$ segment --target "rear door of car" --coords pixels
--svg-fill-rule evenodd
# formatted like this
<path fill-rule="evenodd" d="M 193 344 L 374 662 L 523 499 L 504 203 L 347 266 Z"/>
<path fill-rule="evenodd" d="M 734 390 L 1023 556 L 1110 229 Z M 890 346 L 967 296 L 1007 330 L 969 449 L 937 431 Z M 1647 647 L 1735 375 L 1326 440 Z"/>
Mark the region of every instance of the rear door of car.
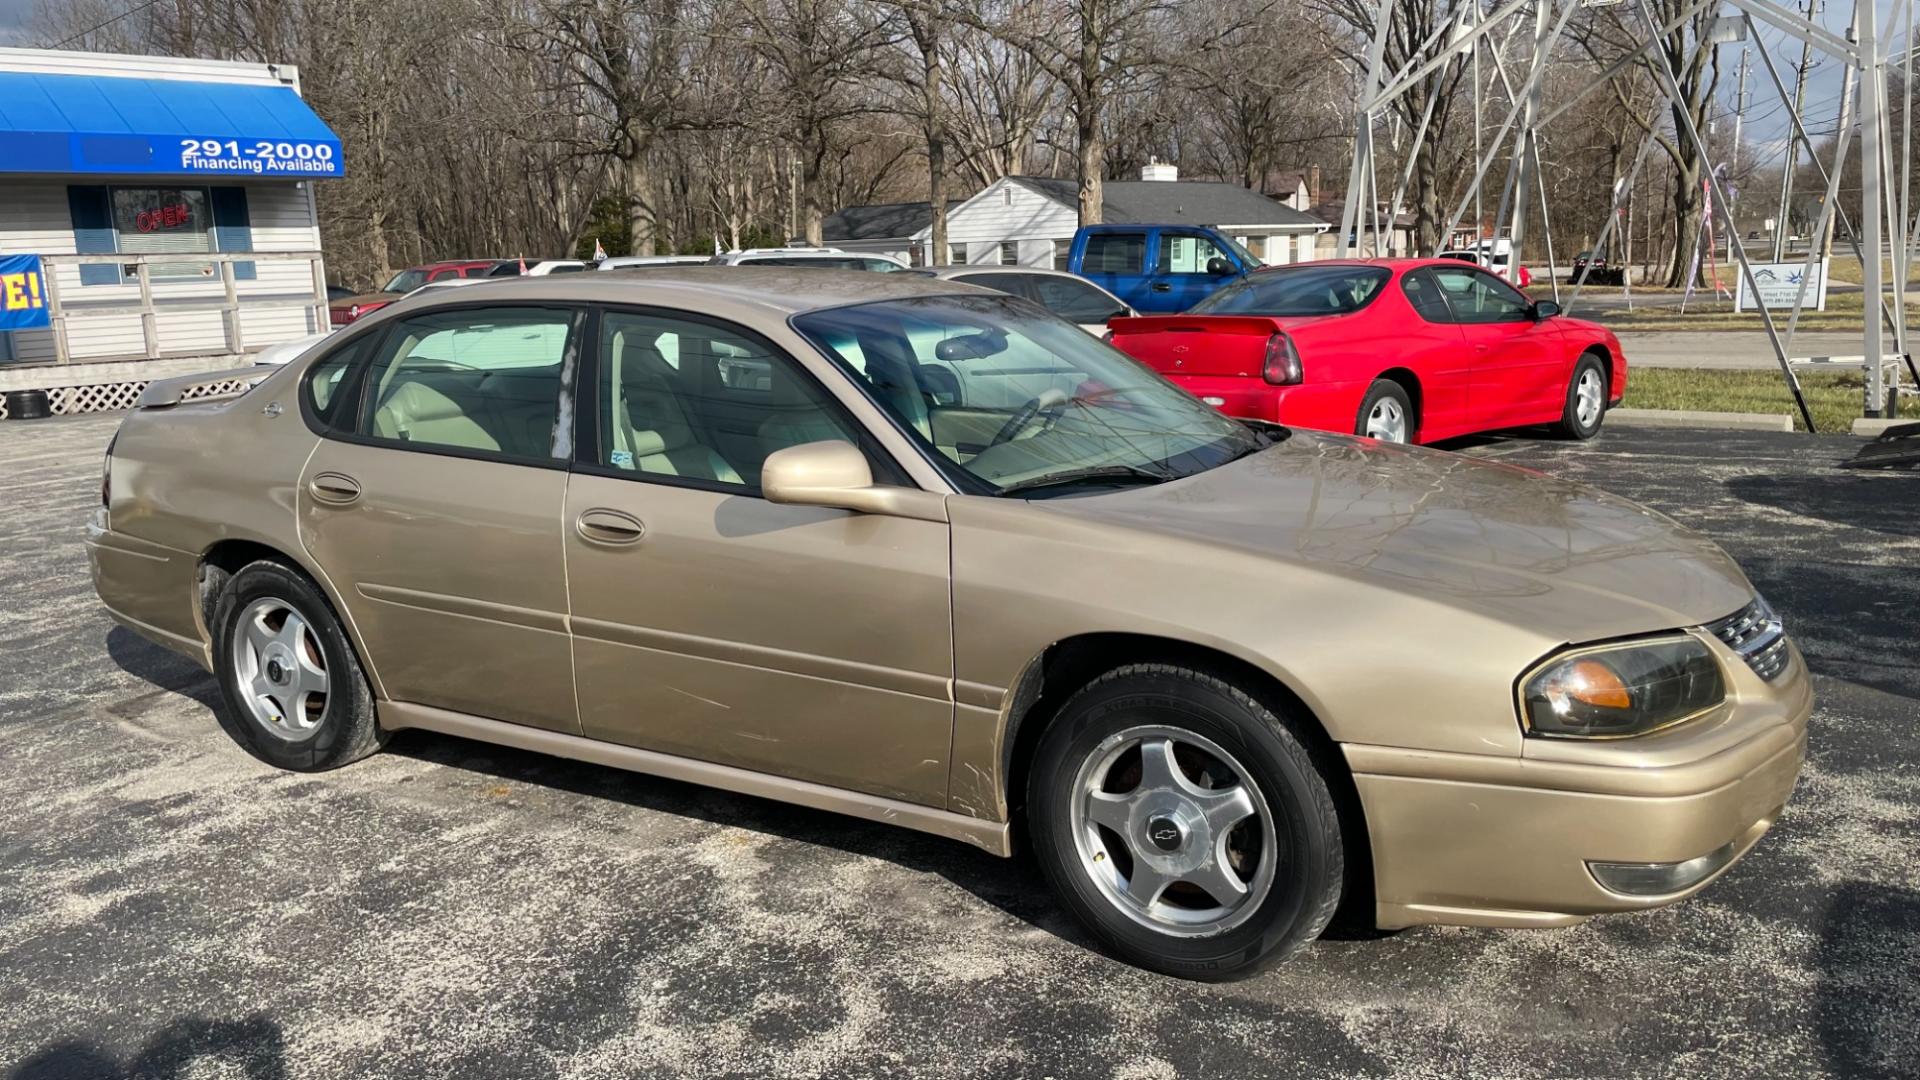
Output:
<path fill-rule="evenodd" d="M 303 408 L 323 436 L 293 492 L 302 542 L 347 608 L 385 693 L 397 700 L 561 731 L 577 731 L 561 532 L 571 441 L 569 402 L 586 312 L 566 306 L 502 305 L 441 308 L 389 323 L 372 339 L 359 338 L 350 347 L 363 349 L 325 417 Z"/>
<path fill-rule="evenodd" d="M 945 523 L 773 503 L 763 498 L 758 481 L 767 456 L 790 446 L 825 440 L 851 441 L 866 450 L 878 482 L 900 482 L 893 463 L 805 366 L 766 338 L 733 324 L 676 311 L 612 307 L 602 311 L 582 395 L 580 446 L 565 496 L 564 535 L 580 713 L 585 736 L 664 753 L 936 806 L 944 805 L 952 722 L 948 531 Z"/>
<path fill-rule="evenodd" d="M 1166 305 L 1164 296 L 1152 292 L 1149 271 L 1149 231 L 1143 228 L 1093 231 L 1084 235 L 1079 273 L 1138 310 L 1147 311 L 1174 310 Z"/>

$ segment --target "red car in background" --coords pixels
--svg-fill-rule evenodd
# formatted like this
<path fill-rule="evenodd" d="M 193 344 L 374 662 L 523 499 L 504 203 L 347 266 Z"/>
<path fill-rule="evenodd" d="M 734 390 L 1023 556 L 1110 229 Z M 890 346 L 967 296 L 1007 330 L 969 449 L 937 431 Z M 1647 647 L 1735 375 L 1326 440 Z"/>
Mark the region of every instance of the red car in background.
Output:
<path fill-rule="evenodd" d="M 1444 258 L 1315 262 L 1267 268 L 1220 290 L 1182 315 L 1117 318 L 1109 323 L 1111 343 L 1228 415 L 1365 435 L 1386 441 L 1424 443 L 1487 430 L 1551 423 L 1567 436 L 1584 440 L 1598 431 L 1607 408 L 1618 403 L 1626 388 L 1627 366 L 1616 335 L 1598 324 L 1559 315 L 1557 304 L 1532 300 L 1485 269 Z"/>
<path fill-rule="evenodd" d="M 496 259 L 435 262 L 399 271 L 379 290 L 331 301 L 329 305 L 330 324 L 337 327 L 349 324 L 356 319 L 391 303 L 429 282 L 451 278 L 484 277 L 501 262 Z"/>

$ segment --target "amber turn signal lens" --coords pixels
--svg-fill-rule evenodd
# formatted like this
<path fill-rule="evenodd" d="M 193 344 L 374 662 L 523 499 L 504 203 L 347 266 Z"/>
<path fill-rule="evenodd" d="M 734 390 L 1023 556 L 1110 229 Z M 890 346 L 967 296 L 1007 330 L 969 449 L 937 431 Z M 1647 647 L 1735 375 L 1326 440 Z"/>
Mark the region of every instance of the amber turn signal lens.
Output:
<path fill-rule="evenodd" d="M 1570 666 L 1564 685 L 1564 692 L 1572 699 L 1597 707 L 1617 709 L 1627 709 L 1633 705 L 1630 691 L 1611 668 L 1598 660 L 1582 659 Z"/>

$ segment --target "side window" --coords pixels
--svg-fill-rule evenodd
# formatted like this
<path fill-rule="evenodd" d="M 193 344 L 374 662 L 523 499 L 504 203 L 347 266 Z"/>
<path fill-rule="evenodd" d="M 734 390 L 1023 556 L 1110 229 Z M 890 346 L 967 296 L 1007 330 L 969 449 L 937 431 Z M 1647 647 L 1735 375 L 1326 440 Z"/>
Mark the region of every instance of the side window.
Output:
<path fill-rule="evenodd" d="M 858 444 L 856 432 L 792 359 L 747 336 L 708 323 L 639 313 L 607 312 L 601 321 L 597 464 L 620 471 L 756 488 L 765 458 L 782 448 L 833 439 Z"/>
<path fill-rule="evenodd" d="M 1475 268 L 1435 268 L 1433 275 L 1443 291 L 1454 321 L 1469 324 L 1527 321 L 1532 303 L 1516 290 L 1492 275 Z"/>
<path fill-rule="evenodd" d="M 1037 276 L 1029 279 L 1038 303 L 1052 313 L 1070 322 L 1083 324 L 1106 323 L 1108 319 L 1123 313 L 1123 307 L 1113 298 L 1091 284 L 1073 278 L 1045 276 Z"/>
<path fill-rule="evenodd" d="M 1448 323 L 1454 320 L 1438 285 L 1429 271 L 1417 271 L 1403 276 L 1402 289 L 1411 305 L 1422 319 L 1431 323 Z"/>
<path fill-rule="evenodd" d="M 357 341 L 334 351 L 313 364 L 304 376 L 303 395 L 310 412 L 323 428 L 336 429 L 348 426 L 351 421 L 351 408 L 345 403 L 349 395 L 348 386 L 353 367 L 368 350 L 369 344 L 380 335 L 362 335 Z"/>
<path fill-rule="evenodd" d="M 523 461 L 543 461 L 567 454 L 571 433 L 559 429 L 562 388 L 570 381 L 578 314 L 556 309 L 504 308 L 459 310 L 415 316 L 394 326 L 369 367 L 358 432 L 371 438 L 414 446 L 472 451 Z"/>
<path fill-rule="evenodd" d="M 991 289 L 1012 295 L 1031 298 L 1026 275 L 1003 273 L 983 273 L 966 275 L 953 279 L 963 283 Z"/>
<path fill-rule="evenodd" d="M 1156 270 L 1158 274 L 1206 273 L 1209 261 L 1215 258 L 1226 258 L 1225 253 L 1210 240 L 1200 235 L 1163 232 Z"/>
<path fill-rule="evenodd" d="M 1090 274 L 1141 274 L 1145 268 L 1146 234 L 1142 233 L 1096 233 L 1087 237 L 1082 263 L 1082 272 Z"/>

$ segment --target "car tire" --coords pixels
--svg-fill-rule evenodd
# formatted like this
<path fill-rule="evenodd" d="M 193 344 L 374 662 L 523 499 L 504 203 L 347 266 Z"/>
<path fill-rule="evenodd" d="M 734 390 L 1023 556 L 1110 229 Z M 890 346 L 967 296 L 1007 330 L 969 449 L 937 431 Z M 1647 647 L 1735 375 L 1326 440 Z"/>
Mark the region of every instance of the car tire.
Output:
<path fill-rule="evenodd" d="M 1598 357 L 1588 352 L 1580 357 L 1570 379 L 1563 408 L 1563 416 L 1555 426 L 1556 433 L 1563 438 L 1582 441 L 1592 438 L 1600 430 L 1607 409 L 1608 387 L 1605 369 Z"/>
<path fill-rule="evenodd" d="M 1372 383 L 1357 412 L 1354 431 L 1356 435 L 1372 437 L 1388 442 L 1411 443 L 1417 431 L 1418 422 L 1408 392 L 1393 380 L 1379 379 Z M 1398 437 L 1389 437 L 1397 429 Z"/>
<path fill-rule="evenodd" d="M 1063 704 L 1039 739 L 1027 785 L 1027 827 L 1032 848 L 1057 897 L 1109 951 L 1131 963 L 1166 974 L 1205 981 L 1238 979 L 1286 959 L 1323 932 L 1341 901 L 1344 867 L 1342 829 L 1327 777 L 1337 764 L 1319 759 L 1297 723 L 1231 683 L 1200 670 L 1159 664 L 1124 666 L 1089 683 Z"/>
<path fill-rule="evenodd" d="M 377 724 L 372 692 L 353 648 L 326 598 L 309 579 L 279 562 L 264 560 L 250 563 L 234 574 L 220 591 L 211 617 L 214 667 L 225 699 L 229 733 L 256 758 L 293 771 L 324 771 L 354 762 L 378 750 L 386 738 Z"/>

